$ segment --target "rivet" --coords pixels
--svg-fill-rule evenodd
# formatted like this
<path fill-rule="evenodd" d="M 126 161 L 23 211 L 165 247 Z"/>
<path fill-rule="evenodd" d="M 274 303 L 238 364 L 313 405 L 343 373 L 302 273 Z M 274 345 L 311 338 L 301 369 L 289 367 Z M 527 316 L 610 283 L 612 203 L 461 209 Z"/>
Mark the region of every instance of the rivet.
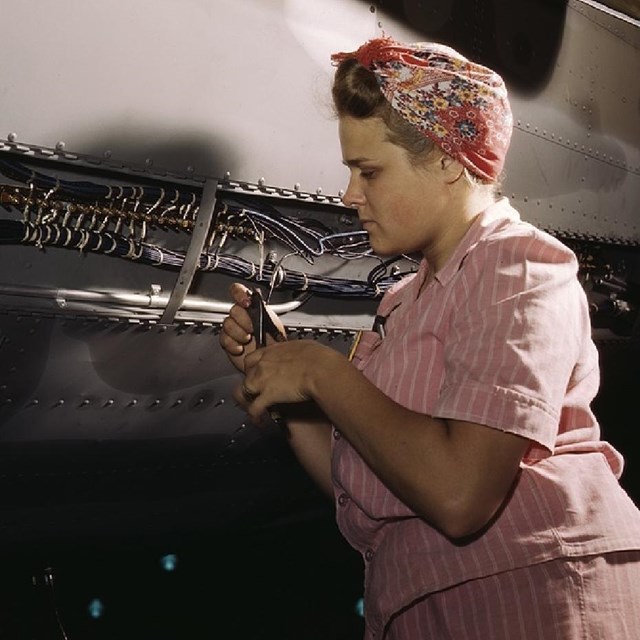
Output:
<path fill-rule="evenodd" d="M 60 406 L 64 405 L 65 402 L 64 399 L 59 399 L 54 406 Z"/>
<path fill-rule="evenodd" d="M 64 151 L 66 146 L 65 142 L 63 141 L 58 141 L 55 146 L 56 150 L 60 151 Z"/>
<path fill-rule="evenodd" d="M 129 402 L 128 406 L 131 407 L 135 406 L 137 403 L 138 402 L 137 399 L 133 399 Z"/>
<path fill-rule="evenodd" d="M 114 400 L 112 399 L 107 400 L 107 401 L 104 406 L 106 407 L 111 406 L 114 404 Z"/>
<path fill-rule="evenodd" d="M 178 399 L 174 402 L 173 407 L 181 406 L 180 405 L 182 404 L 183 400 L 182 399 Z"/>
<path fill-rule="evenodd" d="M 112 151 L 108 149 L 104 151 L 103 156 L 104 157 L 108 159 L 112 157 Z"/>
<path fill-rule="evenodd" d="M 90 404 L 90 400 L 89 399 L 85 399 L 81 402 L 80 406 L 82 407 L 86 406 Z"/>

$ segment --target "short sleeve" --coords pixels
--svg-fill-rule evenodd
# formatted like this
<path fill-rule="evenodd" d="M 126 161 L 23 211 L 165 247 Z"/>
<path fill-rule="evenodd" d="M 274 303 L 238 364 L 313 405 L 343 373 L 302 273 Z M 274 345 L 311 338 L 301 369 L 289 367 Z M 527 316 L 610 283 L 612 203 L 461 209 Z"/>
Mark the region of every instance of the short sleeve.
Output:
<path fill-rule="evenodd" d="M 564 397 L 584 339 L 584 314 L 586 299 L 577 277 L 577 261 L 572 251 L 547 234 L 528 226 L 520 232 L 502 237 L 498 235 L 480 242 L 470 251 L 457 274 L 453 290 L 455 311 L 452 316 L 445 348 L 445 378 L 435 413 L 440 417 L 474 422 L 523 436 L 552 452 L 557 434 Z"/>

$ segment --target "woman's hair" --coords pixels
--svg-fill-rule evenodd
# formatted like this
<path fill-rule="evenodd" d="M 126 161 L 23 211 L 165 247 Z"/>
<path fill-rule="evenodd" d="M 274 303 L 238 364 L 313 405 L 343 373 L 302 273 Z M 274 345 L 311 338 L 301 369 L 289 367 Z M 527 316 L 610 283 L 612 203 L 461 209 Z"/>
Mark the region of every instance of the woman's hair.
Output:
<path fill-rule="evenodd" d="M 389 141 L 405 149 L 413 162 L 417 163 L 423 160 L 437 148 L 433 142 L 398 114 L 381 92 L 375 74 L 362 65 L 356 59 L 350 58 L 341 62 L 336 69 L 332 91 L 334 106 L 338 116 L 348 116 L 359 119 L 372 118 L 379 118 L 387 125 Z"/>
<path fill-rule="evenodd" d="M 380 89 L 378 82 L 374 73 L 361 64 L 354 58 L 346 58 L 339 63 L 335 72 L 332 93 L 335 111 L 338 117 L 347 116 L 358 119 L 380 118 L 388 128 L 388 140 L 406 150 L 412 163 L 420 164 L 439 148 L 436 144 L 416 127 L 409 123 L 393 108 Z M 488 183 L 496 193 L 499 187 L 498 182 L 485 181 L 464 166 L 463 175 L 472 187 Z"/>

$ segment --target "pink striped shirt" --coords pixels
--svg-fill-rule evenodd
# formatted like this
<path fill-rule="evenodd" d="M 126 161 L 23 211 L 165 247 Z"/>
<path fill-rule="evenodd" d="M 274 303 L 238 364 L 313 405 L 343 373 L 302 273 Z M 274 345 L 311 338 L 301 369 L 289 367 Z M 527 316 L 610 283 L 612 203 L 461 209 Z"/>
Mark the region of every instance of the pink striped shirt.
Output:
<path fill-rule="evenodd" d="M 480 535 L 469 542 L 455 544 L 420 519 L 382 484 L 341 434 L 334 429 L 333 470 L 338 525 L 346 538 L 365 558 L 365 607 L 369 635 L 380 637 L 391 615 L 420 597 L 469 580 L 562 557 L 574 557 L 627 549 L 640 549 L 640 512 L 618 483 L 624 462 L 618 451 L 600 438 L 600 428 L 589 406 L 599 386 L 598 354 L 592 339 L 586 296 L 577 278 L 577 260 L 572 252 L 560 242 L 522 220 L 505 198 L 479 216 L 444 267 L 418 296 L 428 268 L 424 260 L 417 273 L 396 284 L 382 299 L 377 313 L 387 317 L 384 340 L 375 332 L 365 332 L 355 354 L 354 364 L 387 395 L 411 410 L 438 417 L 475 422 L 526 437 L 531 443 L 514 490 L 497 519 Z"/>

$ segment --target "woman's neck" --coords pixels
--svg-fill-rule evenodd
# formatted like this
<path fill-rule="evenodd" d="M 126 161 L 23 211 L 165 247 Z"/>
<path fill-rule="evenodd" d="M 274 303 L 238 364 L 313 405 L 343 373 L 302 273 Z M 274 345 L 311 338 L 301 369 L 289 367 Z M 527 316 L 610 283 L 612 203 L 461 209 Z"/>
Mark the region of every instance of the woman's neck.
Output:
<path fill-rule="evenodd" d="M 432 244 L 423 249 L 423 254 L 429 266 L 429 274 L 436 274 L 446 263 L 464 237 L 476 218 L 490 206 L 494 204 L 496 200 L 492 192 L 482 189 L 472 190 L 465 199 L 452 206 L 452 211 L 458 212 L 443 223 L 443 231 Z"/>

